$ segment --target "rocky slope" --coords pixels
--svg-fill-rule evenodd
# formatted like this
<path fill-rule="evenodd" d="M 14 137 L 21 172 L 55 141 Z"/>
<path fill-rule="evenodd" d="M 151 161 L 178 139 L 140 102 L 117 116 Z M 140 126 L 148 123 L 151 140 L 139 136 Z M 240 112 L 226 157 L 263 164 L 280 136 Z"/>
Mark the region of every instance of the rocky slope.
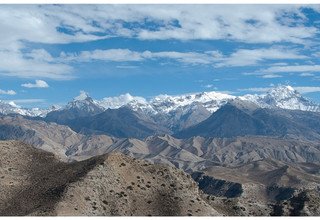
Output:
<path fill-rule="evenodd" d="M 234 167 L 214 166 L 204 169 L 200 172 L 194 172 L 192 176 L 196 182 L 181 170 L 169 166 L 152 164 L 146 161 L 134 159 L 119 153 L 114 153 L 91 158 L 80 162 L 65 163 L 57 160 L 53 154 L 37 149 L 17 141 L 0 142 L 0 179 L 0 216 L 25 215 L 33 215 L 85 216 L 118 215 L 125 216 L 136 215 L 141 216 L 154 215 L 186 216 L 217 215 L 237 216 L 302 215 L 319 215 L 320 165 L 308 163 L 295 163 L 295 166 L 274 160 L 267 159 L 257 161 Z"/>
<path fill-rule="evenodd" d="M 114 143 L 116 139 L 106 136 L 102 136 L 98 135 L 92 136 L 86 136 L 75 132 L 68 127 L 54 123 L 48 123 L 43 121 L 35 120 L 30 120 L 18 115 L 13 116 L 0 116 L 0 140 L 19 140 L 32 146 L 55 154 L 57 158 L 64 161 L 69 160 L 66 154 L 69 148 L 76 148 L 80 146 L 84 149 L 89 146 L 94 146 L 95 148 L 99 148 L 99 146 L 108 146 Z"/>
<path fill-rule="evenodd" d="M 100 146 L 96 148 L 92 145 L 85 149 L 77 147 L 68 157 L 77 160 L 81 160 L 91 156 L 112 151 L 119 151 L 136 158 L 144 159 L 154 163 L 162 163 L 177 167 L 189 172 L 200 170 L 217 165 L 228 166 L 236 166 L 250 162 L 269 158 L 293 164 L 298 162 L 319 163 L 320 159 L 320 145 L 316 142 L 298 141 L 298 140 L 267 137 L 252 137 L 222 138 L 211 138 L 195 137 L 188 139 L 177 139 L 168 135 L 156 136 L 148 137 L 143 141 L 135 139 L 121 139 L 107 147 L 105 146 Z"/>
<path fill-rule="evenodd" d="M 295 138 L 301 140 L 310 140 L 315 141 L 320 140 L 320 113 L 292 110 L 273 109 L 261 108 L 252 102 L 239 100 L 235 100 L 226 104 L 208 118 L 202 122 L 189 128 L 183 130 L 174 135 L 177 137 L 188 138 L 193 136 L 214 137 L 233 137 L 251 135 L 259 135 L 279 137 L 286 137 Z"/>
<path fill-rule="evenodd" d="M 270 215 L 274 216 L 289 215 L 287 216 L 308 215 L 320 215 L 319 200 L 320 194 L 319 190 L 320 184 L 319 165 L 302 163 L 288 164 L 274 160 L 266 159 L 253 162 L 247 164 L 231 168 L 218 166 L 210 167 L 199 174 L 197 173 L 193 174 L 194 178 L 202 178 L 202 184 L 201 188 L 209 194 L 208 199 L 209 203 L 222 213 L 226 212 L 233 213 L 233 215 L 262 215 L 266 216 Z M 218 181 L 222 190 L 216 191 L 216 186 Z M 222 204 L 227 201 L 230 205 L 226 211 L 225 209 L 227 207 Z M 224 192 L 224 197 L 218 196 L 220 192 Z M 305 167 L 309 168 L 311 172 L 306 172 Z"/>
<path fill-rule="evenodd" d="M 0 171 L 0 216 L 21 215 L 64 215 L 71 216 L 127 215 L 145 215 L 180 215 L 184 216 L 191 215 L 220 215 L 217 211 L 206 203 L 201 197 L 195 182 L 187 175 L 177 169 L 161 165 L 153 165 L 146 162 L 133 159 L 117 153 L 93 158 L 80 162 L 66 164 L 55 159 L 52 154 L 36 149 L 16 141 L 0 142 L 0 160 L 1 164 Z"/>
<path fill-rule="evenodd" d="M 282 138 L 262 136 L 250 136 L 230 138 L 206 138 L 197 136 L 185 139 L 178 139 L 169 135 L 153 136 L 148 137 L 142 140 L 131 138 L 116 138 L 105 135 L 86 135 L 77 133 L 66 126 L 26 119 L 20 116 L 2 116 L 0 119 L 0 140 L 9 140 L 13 139 L 22 141 L 35 147 L 55 154 L 57 158 L 64 161 L 75 160 L 83 160 L 91 157 L 116 151 L 138 158 L 148 160 L 155 163 L 165 163 L 189 171 L 198 170 L 218 164 L 238 165 L 253 161 L 269 158 L 291 163 L 300 162 L 308 162 L 315 163 L 320 161 L 320 146 L 318 142 L 306 140 L 304 141 L 291 138 Z"/>
<path fill-rule="evenodd" d="M 118 109 L 109 109 L 101 113 L 86 117 L 78 117 L 73 120 L 70 120 L 66 123 L 69 127 L 78 132 L 85 134 L 104 134 L 120 138 L 132 137 L 139 138 L 144 138 L 151 135 L 169 133 L 171 132 L 169 130 L 153 121 L 153 120 L 145 115 L 140 114 L 134 111 L 127 107 L 122 107 Z"/>

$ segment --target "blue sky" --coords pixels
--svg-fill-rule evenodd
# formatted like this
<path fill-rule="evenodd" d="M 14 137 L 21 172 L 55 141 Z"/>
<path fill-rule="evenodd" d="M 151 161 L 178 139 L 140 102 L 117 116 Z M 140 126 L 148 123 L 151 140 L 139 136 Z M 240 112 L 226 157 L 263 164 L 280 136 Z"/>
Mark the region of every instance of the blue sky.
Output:
<path fill-rule="evenodd" d="M 273 85 L 282 84 L 290 84 L 310 99 L 320 102 L 320 46 L 319 42 L 320 26 L 320 7 L 316 5 L 308 6 L 286 5 L 0 5 L 0 100 L 13 101 L 17 104 L 26 107 L 39 107 L 44 108 L 54 104 L 62 105 L 77 95 L 82 89 L 96 99 L 128 93 L 149 98 L 161 94 L 179 94 L 204 91 L 220 91 L 238 95 L 263 92 Z"/>

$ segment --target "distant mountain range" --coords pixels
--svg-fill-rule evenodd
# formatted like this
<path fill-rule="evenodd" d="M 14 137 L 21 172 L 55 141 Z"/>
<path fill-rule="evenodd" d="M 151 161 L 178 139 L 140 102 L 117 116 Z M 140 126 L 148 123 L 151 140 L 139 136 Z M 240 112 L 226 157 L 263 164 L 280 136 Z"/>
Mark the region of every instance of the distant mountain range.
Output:
<path fill-rule="evenodd" d="M 205 114 L 207 117 L 229 101 L 238 98 L 238 99 L 250 101 L 255 103 L 262 108 L 278 108 L 318 112 L 320 111 L 320 105 L 313 102 L 305 98 L 290 86 L 279 85 L 270 89 L 266 94 L 254 95 L 234 96 L 217 92 L 205 92 L 173 96 L 167 95 L 160 95 L 155 97 L 148 101 L 141 97 L 132 96 L 128 94 L 121 95 L 117 97 L 108 97 L 101 100 L 93 100 L 87 93 L 83 92 L 76 98 L 60 109 L 55 106 L 49 109 L 45 109 L 35 108 L 31 109 L 21 108 L 12 102 L 8 103 L 0 100 L 0 114 L 18 114 L 35 117 L 36 116 L 44 117 L 49 113 L 55 111 L 62 111 L 69 110 L 78 112 L 72 112 L 76 115 L 87 116 L 99 113 L 102 111 L 109 109 L 117 109 L 126 106 L 134 111 L 141 112 L 148 115 L 165 115 L 174 119 L 174 115 L 179 114 L 185 115 L 193 109 L 201 106 L 203 118 Z M 203 113 L 205 108 L 206 113 Z"/>

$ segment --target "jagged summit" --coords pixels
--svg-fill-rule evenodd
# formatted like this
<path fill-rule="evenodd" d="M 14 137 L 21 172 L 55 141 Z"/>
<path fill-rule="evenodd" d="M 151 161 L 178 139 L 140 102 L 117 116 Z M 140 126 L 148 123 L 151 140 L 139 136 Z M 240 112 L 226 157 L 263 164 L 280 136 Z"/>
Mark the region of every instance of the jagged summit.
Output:
<path fill-rule="evenodd" d="M 92 100 L 92 99 L 87 92 L 81 90 L 79 95 L 74 98 L 74 101 L 81 101 L 88 100 Z"/>
<path fill-rule="evenodd" d="M 88 93 L 84 91 L 80 91 L 80 94 L 76 97 L 70 102 L 66 105 L 65 109 L 71 109 L 83 112 L 92 113 L 99 113 L 103 111 L 105 109 L 96 102 L 98 101 L 93 100 L 89 95 Z"/>
<path fill-rule="evenodd" d="M 126 106 L 130 108 L 135 111 L 139 111 L 151 113 L 155 113 L 155 111 L 145 98 L 137 96 L 133 96 L 129 93 L 126 93 L 116 97 L 108 97 L 96 102 L 101 106 L 105 108 L 106 109 L 117 109 L 121 107 Z"/>
<path fill-rule="evenodd" d="M 279 108 L 293 110 L 312 111 L 316 112 L 320 111 L 320 105 L 313 102 L 304 97 L 296 90 L 292 87 L 288 85 L 279 85 L 272 88 L 265 94 L 259 95 L 250 95 L 242 96 L 246 99 L 256 103 L 261 107 L 266 108 Z"/>

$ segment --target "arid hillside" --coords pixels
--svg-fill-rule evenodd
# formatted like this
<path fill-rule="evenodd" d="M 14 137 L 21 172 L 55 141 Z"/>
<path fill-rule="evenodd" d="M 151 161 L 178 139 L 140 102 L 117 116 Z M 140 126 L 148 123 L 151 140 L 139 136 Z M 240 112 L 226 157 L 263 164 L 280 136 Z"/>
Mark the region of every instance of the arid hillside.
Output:
<path fill-rule="evenodd" d="M 218 215 L 220 214 L 202 199 L 197 185 L 190 176 L 178 169 L 162 165 L 154 165 L 144 161 L 136 160 L 118 153 L 114 153 L 92 158 L 88 160 L 68 164 L 59 161 L 54 158 L 53 154 L 42 151 L 17 141 L 6 141 L 0 143 L 0 212 L 0 216 L 25 215 L 73 215 L 77 216 L 106 215 L 124 215 L 128 216 L 135 215 L 143 216 L 154 215 Z"/>

